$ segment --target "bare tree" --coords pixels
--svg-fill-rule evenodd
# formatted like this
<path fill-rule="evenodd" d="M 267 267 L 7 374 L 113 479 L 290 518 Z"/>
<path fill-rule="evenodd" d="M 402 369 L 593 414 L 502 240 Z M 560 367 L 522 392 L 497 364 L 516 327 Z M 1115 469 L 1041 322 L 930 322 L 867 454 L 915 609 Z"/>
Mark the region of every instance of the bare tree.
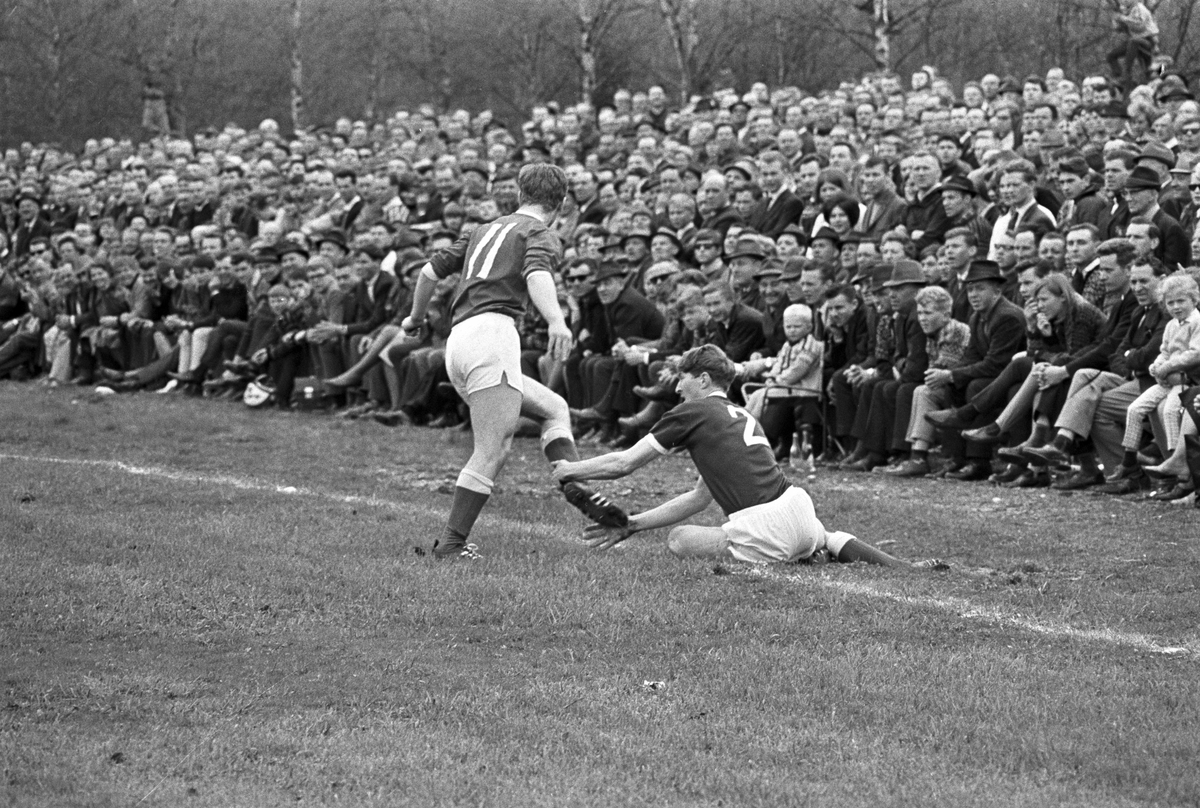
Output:
<path fill-rule="evenodd" d="M 693 54 L 699 41 L 696 20 L 697 0 L 659 0 L 659 9 L 667 28 L 679 71 L 679 87 L 682 102 L 686 104 L 690 97 L 693 84 Z"/>
<path fill-rule="evenodd" d="M 290 0 L 290 104 L 293 131 L 302 132 L 305 126 L 305 104 L 303 78 L 303 61 L 301 48 L 303 27 L 303 15 L 302 0 Z"/>
<path fill-rule="evenodd" d="M 577 30 L 577 47 L 572 50 L 580 72 L 580 99 L 588 103 L 594 103 L 594 96 L 598 83 L 598 54 L 607 35 L 616 21 L 627 14 L 640 10 L 642 6 L 639 0 L 560 0 L 562 6 L 573 14 Z"/>

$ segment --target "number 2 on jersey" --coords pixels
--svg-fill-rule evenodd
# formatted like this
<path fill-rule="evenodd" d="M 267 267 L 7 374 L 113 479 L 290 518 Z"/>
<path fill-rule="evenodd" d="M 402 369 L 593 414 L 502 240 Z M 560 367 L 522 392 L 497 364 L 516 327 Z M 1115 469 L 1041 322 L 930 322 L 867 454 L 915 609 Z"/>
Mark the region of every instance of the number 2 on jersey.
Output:
<path fill-rule="evenodd" d="M 758 423 L 755 419 L 748 411 L 730 405 L 726 407 L 730 414 L 735 420 L 744 417 L 746 421 L 743 437 L 744 442 L 748 446 L 762 445 L 770 448 L 770 444 L 767 438 L 753 434 Z"/>

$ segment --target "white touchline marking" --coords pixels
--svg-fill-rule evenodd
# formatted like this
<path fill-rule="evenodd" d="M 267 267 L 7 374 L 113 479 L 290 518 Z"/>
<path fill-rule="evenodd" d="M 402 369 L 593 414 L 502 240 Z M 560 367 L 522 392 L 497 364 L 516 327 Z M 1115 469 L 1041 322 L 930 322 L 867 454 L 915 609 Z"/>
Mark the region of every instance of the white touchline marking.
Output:
<path fill-rule="evenodd" d="M 1193 656 L 1200 655 L 1200 643 L 1193 642 L 1180 646 L 1165 646 L 1142 634 L 1115 631 L 1111 629 L 1081 629 L 1059 621 L 1040 621 L 994 607 L 982 606 L 962 598 L 950 597 L 913 596 L 901 594 L 860 582 L 835 580 L 824 577 L 812 579 L 786 575 L 767 567 L 756 566 L 744 568 L 747 574 L 784 580 L 807 586 L 815 583 L 824 588 L 869 598 L 880 599 L 915 607 L 937 610 L 954 614 L 963 619 L 992 623 L 1042 635 L 1127 647 L 1162 655 Z"/>
<path fill-rule="evenodd" d="M 139 466 L 121 461 L 31 456 L 0 453 L 0 460 L 8 460 L 85 467 L 97 467 L 121 471 L 134 476 L 144 476 L 173 481 L 225 486 L 240 490 L 322 498 L 343 504 L 369 506 L 412 516 L 411 504 L 365 496 L 340 494 L 313 489 L 269 483 L 223 474 L 211 475 L 152 466 Z M 556 533 L 535 524 L 485 512 L 483 519 L 511 528 L 525 530 L 544 537 L 556 537 Z M 444 517 L 449 513 L 447 508 L 424 506 L 425 510 Z"/>
<path fill-rule="evenodd" d="M 1200 644 L 1194 642 L 1181 646 L 1164 646 L 1145 635 L 1105 629 L 1081 629 L 1059 621 L 1039 621 L 994 607 L 981 606 L 963 598 L 903 595 L 860 582 L 789 576 L 765 566 L 738 567 L 745 574 L 793 581 L 807 585 L 813 584 L 849 594 L 951 613 L 963 619 L 992 623 L 1042 635 L 1125 647 L 1165 655 L 1200 655 Z M 372 497 L 340 494 L 319 490 L 274 484 L 227 475 L 209 475 L 151 466 L 138 466 L 123 461 L 43 457 L 0 453 L 0 459 L 27 462 L 114 469 L 136 476 L 146 476 L 173 481 L 221 485 L 243 490 L 321 498 L 345 504 L 369 506 L 409 514 L 412 508 L 402 503 Z M 562 538 L 557 532 L 505 517 L 491 516 L 491 520 L 509 527 L 529 530 L 545 537 Z M 445 514 L 446 508 L 428 508 L 436 513 Z"/>

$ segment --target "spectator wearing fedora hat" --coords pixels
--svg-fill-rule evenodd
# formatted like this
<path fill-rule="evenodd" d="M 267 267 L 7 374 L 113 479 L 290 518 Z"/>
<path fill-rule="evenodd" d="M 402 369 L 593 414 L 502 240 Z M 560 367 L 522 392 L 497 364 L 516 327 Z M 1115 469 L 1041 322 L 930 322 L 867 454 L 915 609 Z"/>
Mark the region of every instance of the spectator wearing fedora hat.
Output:
<path fill-rule="evenodd" d="M 1179 222 L 1164 211 L 1159 204 L 1159 197 L 1161 182 L 1155 169 L 1139 164 L 1130 173 L 1125 183 L 1125 192 L 1130 214 L 1130 224 L 1135 222 L 1152 224 L 1158 229 L 1159 243 L 1153 254 L 1170 270 L 1190 265 L 1190 244 Z"/>
<path fill-rule="evenodd" d="M 870 471 L 886 462 L 889 452 L 896 446 L 904 446 L 913 391 L 921 384 L 928 366 L 927 342 L 916 313 L 918 292 L 927 284 L 921 264 L 909 259 L 903 259 L 894 263 L 890 277 L 882 286 L 891 299 L 894 342 L 892 361 L 893 378 L 878 378 L 863 386 L 870 389 L 869 406 L 859 406 L 851 434 L 859 441 L 856 455 L 841 467 L 854 471 Z M 902 395 L 905 406 L 897 406 Z"/>
<path fill-rule="evenodd" d="M 961 437 L 960 430 L 971 426 L 975 417 L 971 412 L 959 412 L 1005 370 L 1017 352 L 1025 347 L 1026 316 L 1022 308 L 1004 297 L 1005 276 L 994 261 L 978 260 L 973 262 L 964 281 L 972 311 L 968 324 L 971 333 L 961 366 L 953 369 L 931 369 L 924 376 L 924 390 L 918 389 L 914 395 L 914 412 L 923 412 L 926 423 L 932 427 L 946 427 L 943 437 L 943 446 L 950 459 L 948 466 L 936 473 L 953 474 L 960 479 L 983 479 L 991 472 L 986 461 L 992 452 L 978 444 L 968 445 Z M 932 441 L 934 434 L 928 427 L 918 425 L 913 432 L 916 440 Z"/>

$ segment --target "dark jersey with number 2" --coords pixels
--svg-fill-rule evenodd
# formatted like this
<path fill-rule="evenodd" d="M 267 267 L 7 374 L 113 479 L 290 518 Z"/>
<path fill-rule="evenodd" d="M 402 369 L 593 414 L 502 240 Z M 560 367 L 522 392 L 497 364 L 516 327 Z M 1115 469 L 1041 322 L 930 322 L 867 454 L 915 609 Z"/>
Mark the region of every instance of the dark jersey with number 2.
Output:
<path fill-rule="evenodd" d="M 519 320 L 524 313 L 528 297 L 526 279 L 530 273 L 537 271 L 555 272 L 562 248 L 557 237 L 537 218 L 521 213 L 515 213 L 478 228 L 468 236 L 464 235 L 448 248 L 435 255 L 430 261 L 435 273 L 441 279 L 461 271 L 462 275 L 454 295 L 451 310 L 452 326 L 470 317 L 487 312 L 498 312 Z"/>
<path fill-rule="evenodd" d="M 778 467 L 768 440 L 758 422 L 743 408 L 733 405 L 724 395 L 713 394 L 701 399 L 681 403 L 668 412 L 653 428 L 650 435 L 660 453 L 683 447 L 687 450 L 714 499 L 726 515 L 757 505 L 774 501 L 791 486 Z"/>

